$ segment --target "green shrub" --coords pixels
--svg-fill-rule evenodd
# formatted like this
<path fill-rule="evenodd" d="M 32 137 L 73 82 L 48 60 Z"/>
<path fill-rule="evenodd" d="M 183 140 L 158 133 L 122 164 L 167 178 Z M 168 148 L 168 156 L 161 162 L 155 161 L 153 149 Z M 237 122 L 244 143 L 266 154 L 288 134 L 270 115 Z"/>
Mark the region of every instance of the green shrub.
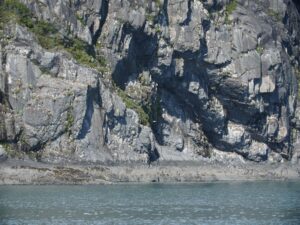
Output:
<path fill-rule="evenodd" d="M 229 2 L 230 3 L 226 5 L 225 12 L 225 22 L 226 24 L 230 24 L 231 20 L 230 22 L 229 17 L 233 12 L 235 10 L 237 6 L 237 0 L 232 0 Z"/>
<path fill-rule="evenodd" d="M 31 27 L 32 32 L 36 33 L 37 34 L 46 36 L 49 35 L 55 35 L 59 32 L 58 31 L 53 24 L 49 23 L 50 22 L 40 21 L 36 21 L 36 22 L 32 28 Z M 24 25 L 26 25 L 25 23 Z"/>
<path fill-rule="evenodd" d="M 70 106 L 67 112 L 66 124 L 65 131 L 68 133 L 69 137 L 72 133 L 72 128 L 74 124 L 74 117 L 72 111 L 73 111 L 73 107 L 71 106 Z"/>
<path fill-rule="evenodd" d="M 81 17 L 78 13 L 76 13 L 76 17 L 79 22 L 83 25 L 85 26 L 86 24 L 84 19 L 82 15 Z"/>
<path fill-rule="evenodd" d="M 282 19 L 281 18 L 280 13 L 275 11 L 271 9 L 270 8 L 267 12 L 268 15 L 272 18 L 278 22 Z"/>
<path fill-rule="evenodd" d="M 117 91 L 117 95 L 118 93 L 119 97 L 121 97 L 127 108 L 134 110 L 138 115 L 139 117 L 139 122 L 143 125 L 148 126 L 149 124 L 149 120 L 150 120 L 149 116 L 145 111 L 143 107 L 137 103 L 121 89 L 117 87 L 115 87 Z"/>
<path fill-rule="evenodd" d="M 1 144 L 3 147 L 6 153 L 9 158 L 17 158 L 19 159 L 24 158 L 24 153 L 21 151 L 17 150 L 15 146 L 12 145 L 14 144 L 2 143 Z"/>
<path fill-rule="evenodd" d="M 299 100 L 300 98 L 300 67 L 296 68 L 298 67 L 294 66 L 295 75 L 298 82 L 297 85 L 298 83 L 298 95 L 297 96 Z"/>
<path fill-rule="evenodd" d="M 160 8 L 164 7 L 163 6 L 163 2 L 162 4 L 161 0 L 154 0 L 155 4 Z"/>
<path fill-rule="evenodd" d="M 0 20 L 1 28 L 3 28 L 3 24 L 7 23 L 8 22 L 12 19 L 14 19 L 23 24 L 26 24 L 26 26 L 31 27 L 33 26 L 32 17 L 30 10 L 23 4 L 21 3 L 17 0 L 2 0 L 4 1 L 0 1 Z"/>
<path fill-rule="evenodd" d="M 162 33 L 162 32 L 159 26 L 156 26 L 155 31 L 157 33 Z"/>
<path fill-rule="evenodd" d="M 23 4 L 17 0 L 5 0 L 1 2 L 0 1 L 2 11 L 3 13 L 7 12 L 11 12 L 21 16 L 22 17 L 27 17 L 31 16 L 31 13 L 29 9 Z"/>
<path fill-rule="evenodd" d="M 257 51 L 259 55 L 262 55 L 264 50 L 265 49 L 261 46 L 259 44 L 256 48 L 256 52 Z"/>
<path fill-rule="evenodd" d="M 38 151 L 30 151 L 26 152 L 26 153 L 29 158 L 30 159 L 34 161 L 39 161 L 37 162 L 41 161 L 42 156 L 42 152 Z"/>
<path fill-rule="evenodd" d="M 139 121 L 142 125 L 147 126 L 151 125 L 154 121 L 158 121 L 161 117 L 162 113 L 161 100 L 160 96 L 158 96 L 154 99 L 149 96 L 146 100 L 141 103 L 142 102 L 137 102 L 133 99 L 123 90 L 118 87 L 117 87 L 115 83 L 113 83 L 113 87 L 114 87 L 119 97 L 121 97 L 127 108 L 134 110 L 138 115 L 139 117 Z"/>
<path fill-rule="evenodd" d="M 152 13 L 147 13 L 146 16 L 146 20 L 149 21 L 154 22 L 155 16 L 155 15 L 150 14 Z"/>

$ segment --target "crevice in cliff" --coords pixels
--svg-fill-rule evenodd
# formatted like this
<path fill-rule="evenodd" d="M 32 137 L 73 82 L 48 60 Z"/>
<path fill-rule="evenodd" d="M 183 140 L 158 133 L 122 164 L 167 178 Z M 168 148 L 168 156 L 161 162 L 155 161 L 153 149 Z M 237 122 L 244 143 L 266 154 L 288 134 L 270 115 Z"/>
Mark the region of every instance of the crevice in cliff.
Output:
<path fill-rule="evenodd" d="M 93 115 L 94 111 L 93 96 L 92 98 L 93 91 L 91 87 L 88 87 L 86 99 L 86 110 L 84 118 L 82 123 L 82 127 L 77 137 L 77 139 L 84 139 L 84 138 L 89 131 L 90 131 L 91 125 L 92 122 L 91 122 Z"/>
<path fill-rule="evenodd" d="M 164 85 L 161 87 L 162 97 L 162 104 L 163 110 L 166 116 L 164 117 L 155 124 L 155 129 L 152 128 L 154 134 L 158 143 L 163 146 L 170 146 L 170 141 L 174 144 L 177 140 L 173 139 L 172 134 L 176 136 L 181 136 L 185 140 L 192 141 L 191 144 L 198 147 L 197 154 L 201 155 L 205 157 L 209 157 L 209 153 L 210 145 L 208 141 L 207 135 L 204 133 L 202 119 L 197 107 L 186 99 L 191 97 L 184 94 L 187 97 L 184 97 L 176 92 L 175 92 L 173 88 Z M 167 117 L 171 118 L 175 118 L 173 121 L 168 121 Z M 176 133 L 168 131 L 169 129 L 174 131 L 175 128 Z M 171 132 L 171 137 L 169 137 L 169 132 Z M 181 123 L 177 124 L 179 120 Z M 186 127 L 187 123 L 189 125 Z"/>
<path fill-rule="evenodd" d="M 0 73 L 0 76 L 2 76 L 2 80 L 4 81 L 4 91 L 3 89 L 4 93 L 2 91 L 2 96 L 0 102 L 1 103 L 7 105 L 9 104 L 8 97 L 9 90 L 8 81 L 8 75 L 5 71 L 4 73 L 5 69 L 4 67 L 6 64 L 6 54 L 3 50 L 3 52 L 0 52 L 0 55 L 2 64 L 0 66 L 2 67 L 1 70 L 3 71 L 1 75 Z M 3 43 L 0 42 L 1 48 L 2 49 L 4 49 Z M 1 89 L 0 92 L 1 93 Z"/>
<path fill-rule="evenodd" d="M 206 20 L 206 19 L 202 21 L 203 32 L 204 32 L 203 38 L 200 39 L 200 51 L 199 49 L 200 55 L 199 53 L 199 57 L 203 62 L 203 60 L 207 54 L 208 52 L 208 48 L 206 38 L 206 34 L 207 32 L 210 28 L 211 24 L 210 20 Z"/>
<path fill-rule="evenodd" d="M 5 110 L 1 102 L 0 104 L 0 141 L 5 141 L 7 139 L 5 121 Z M 0 99 L 1 97 L 1 91 L 0 93 Z"/>
<path fill-rule="evenodd" d="M 99 28 L 95 33 L 92 38 L 92 44 L 95 46 L 102 32 L 102 30 L 107 18 L 109 9 L 109 0 L 102 0 L 102 2 L 100 12 L 100 16 L 101 16 L 100 20 L 100 24 Z M 95 24 L 92 24 L 92 27 L 91 25 L 90 29 L 93 34 L 93 26 Z"/>
<path fill-rule="evenodd" d="M 5 104 L 5 97 L 4 93 L 0 90 L 0 104 L 3 105 Z"/>
<path fill-rule="evenodd" d="M 154 151 L 151 151 L 148 153 L 149 157 L 149 166 L 150 164 L 150 163 L 155 161 L 159 160 L 160 156 L 160 155 L 157 148 L 156 147 L 152 150 Z"/>
<path fill-rule="evenodd" d="M 135 30 L 128 24 L 123 27 L 122 36 L 121 40 L 125 40 L 127 35 L 132 35 L 129 45 L 128 49 L 126 50 L 127 54 L 124 58 L 118 61 L 112 74 L 112 78 L 117 86 L 124 90 L 127 82 L 131 79 L 135 79 L 143 71 L 152 68 L 153 58 L 157 48 L 158 42 L 156 35 L 152 36 L 147 35 L 143 32 L 143 28 Z M 122 49 L 122 45 L 118 48 Z"/>
<path fill-rule="evenodd" d="M 217 64 L 209 62 L 204 61 L 200 62 L 200 65 L 208 71 L 215 71 L 226 67 L 230 65 L 231 64 L 231 60 Z M 215 74 L 216 76 L 218 75 L 216 74 Z"/>
<path fill-rule="evenodd" d="M 215 0 L 211 1 L 207 0 L 202 0 L 204 1 L 201 1 L 205 9 L 210 13 L 214 13 L 220 11 L 224 6 L 224 1 L 219 1 Z"/>
<path fill-rule="evenodd" d="M 164 0 L 163 7 L 163 11 L 166 22 L 166 26 L 169 26 L 169 22 L 168 11 L 168 4 L 169 0 Z"/>
<path fill-rule="evenodd" d="M 78 134 L 77 139 L 84 139 L 87 134 L 88 132 L 89 134 L 92 124 L 92 120 L 94 112 L 95 109 L 94 104 L 101 106 L 101 97 L 99 93 L 99 80 L 96 88 L 90 88 L 92 87 L 88 86 L 86 97 L 86 108 L 85 115 L 83 120 L 81 129 L 79 133 Z"/>
<path fill-rule="evenodd" d="M 298 0 L 292 0 L 296 7 L 299 13 L 300 13 L 300 1 Z"/>
<path fill-rule="evenodd" d="M 192 9 L 191 5 L 193 0 L 188 0 L 188 9 L 187 13 L 186 18 L 183 22 L 178 25 L 182 26 L 188 26 L 191 21 Z"/>

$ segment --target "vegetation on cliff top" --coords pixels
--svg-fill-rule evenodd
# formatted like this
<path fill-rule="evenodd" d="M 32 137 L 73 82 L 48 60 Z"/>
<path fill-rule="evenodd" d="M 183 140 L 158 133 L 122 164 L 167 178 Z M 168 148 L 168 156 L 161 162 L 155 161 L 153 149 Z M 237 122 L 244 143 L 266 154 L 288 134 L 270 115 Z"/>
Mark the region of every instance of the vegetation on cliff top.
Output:
<path fill-rule="evenodd" d="M 23 4 L 16 0 L 4 0 L 0 2 L 0 29 L 3 29 L 4 25 L 9 22 L 13 20 L 22 25 L 28 28 L 36 37 L 41 46 L 46 49 L 59 49 L 64 50 L 70 53 L 77 62 L 86 66 L 94 68 L 103 73 L 106 69 L 106 60 L 102 57 L 96 57 L 93 47 L 87 43 L 77 38 L 66 35 L 61 34 L 54 24 L 44 21 L 38 19 L 34 17 L 30 10 Z"/>

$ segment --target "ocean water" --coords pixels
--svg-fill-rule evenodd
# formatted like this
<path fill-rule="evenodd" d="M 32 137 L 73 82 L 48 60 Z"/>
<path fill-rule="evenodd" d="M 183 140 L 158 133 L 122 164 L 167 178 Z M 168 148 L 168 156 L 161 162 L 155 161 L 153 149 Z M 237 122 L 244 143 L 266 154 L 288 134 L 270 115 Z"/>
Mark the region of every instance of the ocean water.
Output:
<path fill-rule="evenodd" d="M 300 225 L 300 182 L 285 182 L 245 182 L 181 184 L 143 184 L 97 185 L 75 186 L 70 185 L 56 186 L 0 186 L 0 224 L 28 224 L 32 225 L 49 224 L 126 224 L 130 225 L 145 224 L 164 224 L 169 225 L 176 224 L 231 224 L 248 224 L 252 225 L 261 224 L 291 224 Z"/>

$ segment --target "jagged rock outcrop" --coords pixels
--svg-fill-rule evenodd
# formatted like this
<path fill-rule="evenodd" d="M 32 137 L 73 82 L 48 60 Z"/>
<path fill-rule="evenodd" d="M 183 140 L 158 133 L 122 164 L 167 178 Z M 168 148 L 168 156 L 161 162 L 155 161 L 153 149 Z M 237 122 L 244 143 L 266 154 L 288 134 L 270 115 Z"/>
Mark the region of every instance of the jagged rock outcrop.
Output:
<path fill-rule="evenodd" d="M 90 65 L 84 65 L 63 49 L 45 49 L 30 27 L 11 22 L 2 27 L 0 69 L 0 142 L 9 148 L 39 153 L 40 160 L 51 162 L 71 161 L 106 162 L 154 161 L 163 157 L 172 159 L 172 155 L 182 155 L 182 159 L 196 160 L 200 157 L 212 157 L 215 149 L 236 153 L 249 160 L 256 161 L 267 160 L 269 156 L 273 159 L 291 159 L 300 122 L 300 113 L 296 110 L 298 92 L 296 76 L 299 72 L 299 49 L 300 21 L 299 12 L 291 0 L 230 1 L 166 0 L 162 1 L 106 0 L 39 1 L 21 0 L 31 11 L 38 21 L 47 21 L 55 26 L 60 36 L 71 38 L 78 38 L 86 42 L 94 58 L 106 59 L 106 70 L 98 71 Z"/>

